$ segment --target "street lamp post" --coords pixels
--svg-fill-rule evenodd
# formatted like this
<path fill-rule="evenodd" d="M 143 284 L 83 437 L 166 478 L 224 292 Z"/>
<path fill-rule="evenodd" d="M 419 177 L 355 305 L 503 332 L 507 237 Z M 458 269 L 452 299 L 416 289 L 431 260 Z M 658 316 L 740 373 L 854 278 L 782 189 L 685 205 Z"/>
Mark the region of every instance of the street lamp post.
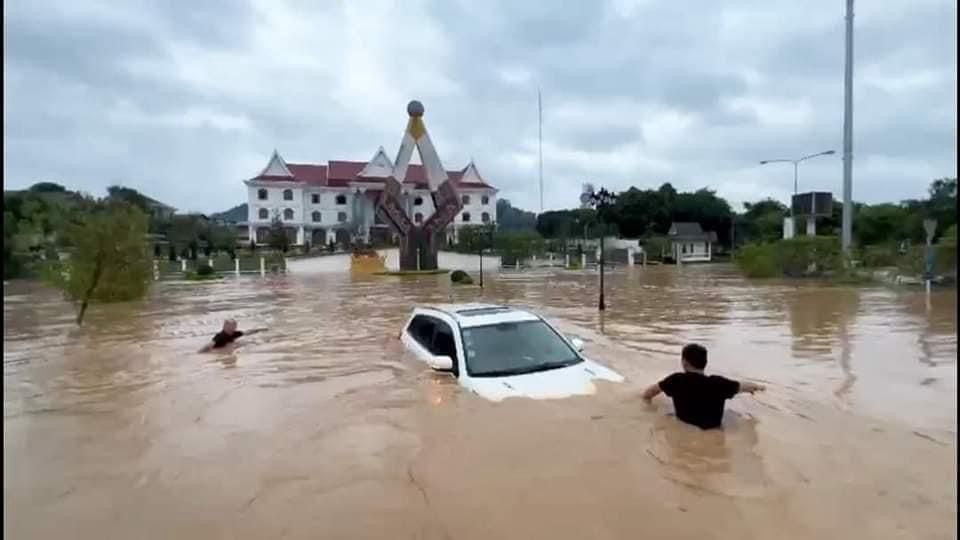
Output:
<path fill-rule="evenodd" d="M 804 161 L 817 157 L 836 154 L 834 150 L 825 151 L 813 154 L 807 155 L 797 159 L 773 159 L 760 161 L 760 165 L 764 165 L 772 163 L 789 163 L 793 164 L 794 170 L 794 186 L 793 195 L 797 195 L 799 190 L 798 175 L 799 164 Z M 791 199 L 789 206 L 789 215 L 793 224 L 794 231 L 796 227 L 793 205 L 793 202 Z"/>
<path fill-rule="evenodd" d="M 600 286 L 598 307 L 599 311 L 605 311 L 605 296 L 604 291 L 605 287 L 604 280 L 604 247 L 605 225 L 604 215 L 609 208 L 615 203 L 616 199 L 615 195 L 603 188 L 599 191 L 594 193 L 589 194 L 590 202 L 597 210 L 597 217 L 601 224 L 600 231 L 600 259 L 599 263 L 600 279 Z"/>

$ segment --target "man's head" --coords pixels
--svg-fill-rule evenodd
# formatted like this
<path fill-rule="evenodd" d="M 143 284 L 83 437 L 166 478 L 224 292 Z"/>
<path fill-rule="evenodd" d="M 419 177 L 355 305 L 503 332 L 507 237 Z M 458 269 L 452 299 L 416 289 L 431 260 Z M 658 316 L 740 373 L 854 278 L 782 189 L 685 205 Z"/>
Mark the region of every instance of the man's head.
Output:
<path fill-rule="evenodd" d="M 692 371 L 699 372 L 704 370 L 707 364 L 707 349 L 697 343 L 692 343 L 685 346 L 682 350 L 681 361 L 684 371 Z"/>
<path fill-rule="evenodd" d="M 228 319 L 224 321 L 222 330 L 224 333 L 231 334 L 235 332 L 237 328 L 237 322 L 232 319 Z"/>

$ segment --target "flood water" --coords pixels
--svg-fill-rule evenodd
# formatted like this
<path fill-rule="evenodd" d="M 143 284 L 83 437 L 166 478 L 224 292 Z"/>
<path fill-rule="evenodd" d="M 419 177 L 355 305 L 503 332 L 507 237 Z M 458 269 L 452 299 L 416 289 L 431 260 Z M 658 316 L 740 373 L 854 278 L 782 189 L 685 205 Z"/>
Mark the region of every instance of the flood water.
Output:
<path fill-rule="evenodd" d="M 729 267 L 715 265 L 621 269 L 608 276 L 608 310 L 602 318 L 596 310 L 596 274 L 488 275 L 485 290 L 450 287 L 447 278 L 354 278 L 342 273 L 239 278 L 204 284 L 159 283 L 144 303 L 92 307 L 81 330 L 73 324 L 74 311 L 57 294 L 30 283 L 8 283 L 4 298 L 4 532 L 7 538 L 182 538 L 597 539 L 646 538 L 956 538 L 956 291 L 935 291 L 928 300 L 922 291 L 745 281 Z M 626 375 L 624 384 L 604 384 L 594 396 L 548 401 L 510 400 L 497 404 L 463 392 L 448 376 L 433 373 L 404 354 L 396 335 L 413 304 L 480 300 L 535 308 L 562 329 L 587 341 L 586 355 Z M 676 422 L 662 396 L 646 407 L 637 395 L 678 366 L 679 348 L 691 340 L 709 347 L 709 371 L 766 383 L 767 392 L 729 401 L 724 430 L 704 433 Z M 228 354 L 197 354 L 228 316 L 245 328 L 268 327 Z"/>

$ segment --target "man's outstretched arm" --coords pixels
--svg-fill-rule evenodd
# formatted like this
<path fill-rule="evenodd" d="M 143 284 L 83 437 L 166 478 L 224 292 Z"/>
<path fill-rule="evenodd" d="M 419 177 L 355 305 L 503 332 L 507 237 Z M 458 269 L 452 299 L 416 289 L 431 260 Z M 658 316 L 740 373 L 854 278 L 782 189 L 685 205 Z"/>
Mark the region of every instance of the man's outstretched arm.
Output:
<path fill-rule="evenodd" d="M 648 402 L 651 402 L 653 398 L 660 394 L 663 391 L 660 387 L 659 383 L 655 383 L 644 390 L 642 394 L 642 399 Z"/>
<path fill-rule="evenodd" d="M 740 381 L 739 385 L 739 389 L 738 393 L 748 393 L 752 394 L 756 392 L 765 391 L 765 386 L 760 384 L 747 381 Z"/>

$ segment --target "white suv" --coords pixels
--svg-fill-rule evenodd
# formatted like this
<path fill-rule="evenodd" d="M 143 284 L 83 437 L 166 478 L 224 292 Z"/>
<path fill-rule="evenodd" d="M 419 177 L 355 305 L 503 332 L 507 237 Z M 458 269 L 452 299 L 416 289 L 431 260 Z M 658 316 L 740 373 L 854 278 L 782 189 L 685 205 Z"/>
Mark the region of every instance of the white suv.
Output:
<path fill-rule="evenodd" d="M 400 337 L 407 349 L 436 370 L 451 372 L 461 385 L 489 400 L 500 401 L 509 397 L 524 397 L 543 399 L 593 394 L 596 389 L 593 380 L 622 382 L 625 378 L 611 370 L 581 356 L 583 344 L 579 339 L 565 337 L 540 317 L 529 312 L 504 306 L 477 304 L 461 304 L 415 308 Z"/>

